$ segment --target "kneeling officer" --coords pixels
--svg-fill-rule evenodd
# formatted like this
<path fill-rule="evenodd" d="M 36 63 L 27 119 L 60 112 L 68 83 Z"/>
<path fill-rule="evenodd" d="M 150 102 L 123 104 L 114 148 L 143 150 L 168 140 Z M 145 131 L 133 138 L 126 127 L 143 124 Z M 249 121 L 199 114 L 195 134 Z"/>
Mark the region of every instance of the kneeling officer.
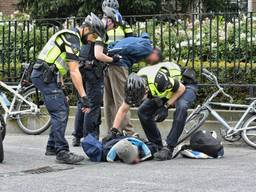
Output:
<path fill-rule="evenodd" d="M 101 38 L 105 38 L 105 32 L 106 32 L 104 23 L 95 15 L 92 12 L 91 15 L 87 16 L 81 27 L 70 30 L 62 30 L 53 35 L 49 40 L 40 53 L 34 67 L 32 74 L 32 82 L 40 91 L 44 97 L 46 107 L 51 117 L 51 123 L 52 125 L 46 150 L 46 155 L 56 155 L 57 162 L 63 163 L 74 164 L 83 160 L 83 157 L 69 152 L 69 145 L 65 138 L 65 134 L 68 118 L 68 112 L 69 110 L 67 98 L 62 88 L 63 86 L 63 81 L 62 76 L 66 75 L 66 74 L 69 69 L 72 81 L 80 96 L 83 103 L 82 111 L 86 112 L 90 111 L 87 97 L 83 85 L 81 75 L 79 71 L 79 59 L 80 47 L 83 42 L 85 44 L 89 41 L 93 41 L 100 36 Z"/>
<path fill-rule="evenodd" d="M 180 67 L 174 63 L 168 62 L 164 62 L 156 65 L 143 68 L 137 74 L 133 73 L 129 75 L 125 88 L 125 100 L 119 109 L 115 119 L 111 133 L 112 135 L 120 135 L 120 125 L 129 109 L 129 105 L 139 105 L 138 114 L 141 124 L 149 141 L 157 145 L 160 150 L 154 154 L 155 160 L 168 160 L 172 158 L 173 150 L 184 128 L 187 115 L 187 111 L 190 105 L 195 101 L 197 88 L 194 71 L 188 69 L 183 73 L 184 81 L 181 81 L 182 75 Z M 167 147 L 163 147 L 161 135 L 157 127 L 156 122 L 164 121 L 168 115 L 168 108 L 172 107 L 176 107 L 176 111 L 174 113 L 174 120 L 170 131 L 166 139 Z"/>

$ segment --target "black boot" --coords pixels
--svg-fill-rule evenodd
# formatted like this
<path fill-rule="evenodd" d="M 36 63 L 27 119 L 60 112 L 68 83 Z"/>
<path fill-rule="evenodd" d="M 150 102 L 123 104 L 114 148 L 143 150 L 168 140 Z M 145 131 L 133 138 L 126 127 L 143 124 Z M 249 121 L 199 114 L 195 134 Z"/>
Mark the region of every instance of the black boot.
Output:
<path fill-rule="evenodd" d="M 171 160 L 172 158 L 173 148 L 163 147 L 162 149 L 154 154 L 154 159 L 158 161 L 160 161 Z"/>
<path fill-rule="evenodd" d="M 46 148 L 46 150 L 45 155 L 48 156 L 55 156 L 56 154 L 56 150 L 53 148 Z"/>
<path fill-rule="evenodd" d="M 72 142 L 72 146 L 75 147 L 79 147 L 80 145 L 80 138 L 74 137 L 73 136 Z"/>
<path fill-rule="evenodd" d="M 84 157 L 79 155 L 77 155 L 73 153 L 66 151 L 61 151 L 57 154 L 56 159 L 58 163 L 72 164 L 75 164 L 79 162 L 84 160 Z"/>

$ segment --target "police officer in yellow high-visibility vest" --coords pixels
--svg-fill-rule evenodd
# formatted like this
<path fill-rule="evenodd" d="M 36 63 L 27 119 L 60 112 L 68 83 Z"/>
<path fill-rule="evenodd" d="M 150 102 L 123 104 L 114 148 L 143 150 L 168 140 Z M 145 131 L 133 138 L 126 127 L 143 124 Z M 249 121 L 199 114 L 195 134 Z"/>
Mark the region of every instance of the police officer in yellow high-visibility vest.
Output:
<path fill-rule="evenodd" d="M 32 82 L 40 91 L 44 97 L 45 105 L 51 117 L 51 130 L 50 132 L 45 155 L 56 155 L 56 160 L 61 163 L 74 164 L 83 160 L 83 157 L 69 152 L 69 145 L 65 138 L 65 133 L 68 117 L 68 103 L 67 98 L 63 89 L 63 81 L 62 77 L 66 75 L 69 70 L 71 79 L 79 94 L 83 103 L 83 111 L 87 112 L 90 110 L 87 97 L 82 83 L 82 79 L 79 70 L 79 58 L 80 48 L 82 43 L 87 43 L 87 41 L 95 41 L 96 38 L 100 37 L 104 39 L 106 35 L 106 25 L 95 15 L 92 13 L 87 16 L 83 24 L 78 28 L 71 30 L 64 29 L 54 34 L 49 40 L 40 53 L 33 69 L 32 76 Z"/>
<path fill-rule="evenodd" d="M 125 21 L 123 21 L 122 24 L 122 26 L 119 26 L 115 29 L 113 29 L 107 32 L 108 36 L 108 40 L 107 43 L 109 44 L 113 42 L 118 41 L 126 37 L 128 37 L 133 36 L 133 32 L 129 24 Z"/>
<path fill-rule="evenodd" d="M 118 27 L 107 32 L 108 36 L 108 40 L 107 42 L 108 44 L 113 42 L 116 41 L 120 40 L 126 37 L 133 36 L 133 32 L 130 26 L 127 22 L 123 20 L 122 23 L 122 25 L 118 26 Z M 110 7 L 114 9 L 119 10 L 119 4 L 117 0 L 104 0 L 102 4 L 102 10 L 106 9 L 104 8 L 106 7 Z"/>
<path fill-rule="evenodd" d="M 105 75 L 104 82 L 104 115 L 106 122 L 106 124 L 109 131 L 112 127 L 112 124 L 118 108 L 119 108 L 123 100 L 123 89 L 121 86 L 117 86 L 118 81 L 117 83 L 112 77 L 117 77 L 115 78 L 120 79 L 120 82 L 126 81 L 126 80 L 128 76 L 128 69 L 126 68 L 115 65 L 109 65 L 109 67 Z M 111 30 L 107 32 L 108 36 L 109 40 L 108 38 L 107 44 L 110 44 L 116 41 L 122 40 L 126 37 L 128 37 L 133 36 L 133 32 L 131 28 L 127 22 L 123 21 L 122 24 L 115 29 Z M 136 135 L 136 134 L 130 122 L 129 114 L 127 114 L 125 122 L 122 127 L 123 130 L 127 132 L 127 134 L 132 135 Z M 119 4 L 117 0 L 104 0 L 102 4 L 102 8 L 104 11 L 105 7 L 111 7 L 115 9 L 119 9 Z"/>
<path fill-rule="evenodd" d="M 154 156 L 156 160 L 168 160 L 172 159 L 172 153 L 184 128 L 187 116 L 188 108 L 196 99 L 197 85 L 194 71 L 187 69 L 182 74 L 180 68 L 177 64 L 169 62 L 163 62 L 156 65 L 144 67 L 137 74 L 133 73 L 129 75 L 125 88 L 125 98 L 116 115 L 111 132 L 107 139 L 120 134 L 121 131 L 120 127 L 125 115 L 128 111 L 130 106 L 139 106 L 138 111 L 138 116 L 140 120 L 142 128 L 143 128 L 148 140 L 157 145 L 159 150 Z M 165 120 L 168 115 L 168 109 L 173 107 L 177 108 L 175 109 L 172 126 L 166 140 L 167 146 L 163 146 L 161 135 L 159 130 L 157 127 L 157 123 Z"/>

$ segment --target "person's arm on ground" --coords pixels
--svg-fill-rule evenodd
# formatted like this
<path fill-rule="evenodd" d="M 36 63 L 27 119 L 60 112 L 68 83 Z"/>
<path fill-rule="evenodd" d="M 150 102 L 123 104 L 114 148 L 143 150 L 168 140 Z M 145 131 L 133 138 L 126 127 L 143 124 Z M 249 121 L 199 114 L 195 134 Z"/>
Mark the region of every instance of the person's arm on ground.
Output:
<path fill-rule="evenodd" d="M 123 102 L 119 109 L 117 113 L 113 124 L 113 128 L 119 129 L 123 120 L 124 120 L 126 114 L 128 113 L 129 109 L 129 105 L 127 103 Z"/>
<path fill-rule="evenodd" d="M 168 107 L 171 106 L 171 107 L 175 106 L 175 102 L 182 96 L 185 91 L 186 88 L 185 87 L 182 83 L 179 83 L 179 87 L 178 88 L 174 93 L 173 95 L 167 102 Z"/>

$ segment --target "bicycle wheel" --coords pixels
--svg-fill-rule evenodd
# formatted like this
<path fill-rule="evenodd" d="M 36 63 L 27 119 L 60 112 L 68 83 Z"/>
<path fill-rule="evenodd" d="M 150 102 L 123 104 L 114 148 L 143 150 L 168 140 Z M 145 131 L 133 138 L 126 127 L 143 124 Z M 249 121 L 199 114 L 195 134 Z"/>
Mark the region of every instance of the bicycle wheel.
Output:
<path fill-rule="evenodd" d="M 4 140 L 6 133 L 6 125 L 4 121 L 4 119 L 2 115 L 0 115 L 0 133 L 2 137 L 2 140 Z"/>
<path fill-rule="evenodd" d="M 32 135 L 36 135 L 40 134 L 49 128 L 50 124 L 50 116 L 44 104 L 43 97 L 38 90 L 38 93 L 34 87 L 23 94 L 23 97 L 27 100 L 34 103 L 34 104 L 38 104 L 40 110 L 36 113 L 33 113 L 21 115 L 17 115 L 17 122 L 20 128 L 26 133 Z M 30 107 L 26 102 L 22 101 L 18 103 L 17 107 L 17 111 L 22 111 L 30 109 Z"/>
<path fill-rule="evenodd" d="M 184 141 L 189 137 L 197 130 L 201 127 L 207 118 L 209 114 L 209 111 L 205 108 L 199 108 L 195 113 L 186 120 L 186 123 L 183 131 L 178 141 L 177 145 L 178 145 Z"/>
<path fill-rule="evenodd" d="M 245 121 L 244 125 L 241 127 L 246 128 L 246 129 L 242 131 L 242 137 L 246 143 L 247 144 L 252 147 L 256 148 L 256 115 L 255 115 L 251 117 L 246 121 Z"/>

